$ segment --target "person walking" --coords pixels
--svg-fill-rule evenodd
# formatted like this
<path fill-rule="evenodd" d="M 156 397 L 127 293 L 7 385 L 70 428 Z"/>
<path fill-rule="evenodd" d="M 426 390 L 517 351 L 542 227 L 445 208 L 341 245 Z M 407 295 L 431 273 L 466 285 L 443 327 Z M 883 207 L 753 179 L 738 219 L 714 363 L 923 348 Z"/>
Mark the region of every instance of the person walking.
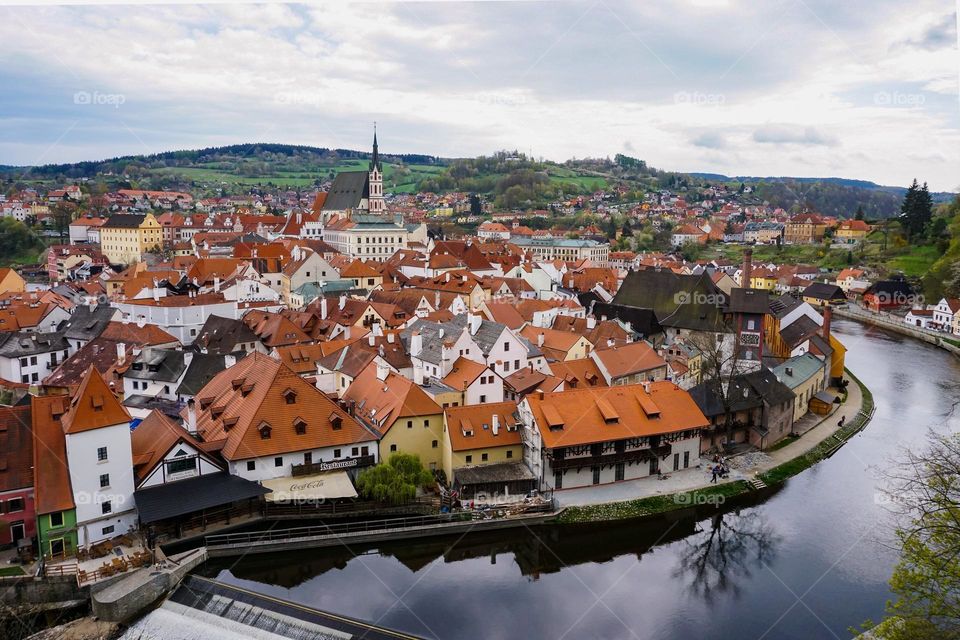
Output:
<path fill-rule="evenodd" d="M 717 481 L 718 472 L 718 468 L 719 467 L 715 466 L 711 468 L 712 476 L 711 483 L 716 483 Z"/>

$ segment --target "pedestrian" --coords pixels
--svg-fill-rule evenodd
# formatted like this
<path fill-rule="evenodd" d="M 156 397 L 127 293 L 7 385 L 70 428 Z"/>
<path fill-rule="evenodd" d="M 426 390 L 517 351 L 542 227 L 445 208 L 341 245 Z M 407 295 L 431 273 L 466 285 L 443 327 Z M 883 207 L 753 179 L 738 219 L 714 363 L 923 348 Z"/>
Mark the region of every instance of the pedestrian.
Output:
<path fill-rule="evenodd" d="M 718 467 L 712 467 L 712 476 L 711 483 L 716 483 L 717 481 L 718 471 Z"/>

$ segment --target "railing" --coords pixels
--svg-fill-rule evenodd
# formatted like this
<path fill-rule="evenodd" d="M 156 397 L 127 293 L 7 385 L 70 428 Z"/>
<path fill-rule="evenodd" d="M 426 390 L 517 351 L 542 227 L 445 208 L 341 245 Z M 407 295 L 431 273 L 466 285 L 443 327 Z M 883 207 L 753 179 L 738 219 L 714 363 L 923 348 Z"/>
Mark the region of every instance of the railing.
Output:
<path fill-rule="evenodd" d="M 296 477 L 327 472 L 369 466 L 375 464 L 375 456 L 371 455 L 366 455 L 327 462 L 321 461 L 311 463 L 295 464 L 291 465 L 291 476 Z"/>
<path fill-rule="evenodd" d="M 44 565 L 44 576 L 49 577 L 57 576 L 76 575 L 78 571 L 78 566 L 76 562 L 71 562 L 69 563 L 65 563 L 54 565 Z"/>
<path fill-rule="evenodd" d="M 438 508 L 440 503 L 438 499 L 418 498 L 399 505 L 393 505 L 372 501 L 364 501 L 339 503 L 315 503 L 305 502 L 283 503 L 266 502 L 263 511 L 265 517 L 300 515 L 304 516 L 337 515 L 344 514 L 372 512 L 388 509 L 419 508 L 425 507 Z"/>
<path fill-rule="evenodd" d="M 468 511 L 462 513 L 395 518 L 346 523 L 327 524 L 278 530 L 271 530 L 208 535 L 205 539 L 207 548 L 228 545 L 240 545 L 261 544 L 273 542 L 291 542 L 299 539 L 393 530 L 473 520 L 474 515 Z"/>
<path fill-rule="evenodd" d="M 642 462 L 657 458 L 664 458 L 671 453 L 672 448 L 669 443 L 653 448 L 631 451 L 626 451 L 607 455 L 575 457 L 566 457 L 562 459 L 552 459 L 550 463 L 552 469 L 557 470 L 609 465 L 631 462 Z"/>

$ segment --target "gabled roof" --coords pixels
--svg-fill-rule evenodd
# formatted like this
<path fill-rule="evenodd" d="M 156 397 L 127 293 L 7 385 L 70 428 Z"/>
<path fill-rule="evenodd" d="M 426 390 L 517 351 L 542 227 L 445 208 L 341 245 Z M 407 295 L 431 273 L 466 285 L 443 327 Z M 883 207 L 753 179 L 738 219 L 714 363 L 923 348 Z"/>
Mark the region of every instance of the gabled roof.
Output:
<path fill-rule="evenodd" d="M 813 282 L 802 292 L 802 296 L 824 301 L 830 301 L 837 300 L 846 301 L 846 295 L 840 287 L 834 284 L 819 282 Z"/>
<path fill-rule="evenodd" d="M 698 275 L 679 275 L 667 270 L 645 269 L 629 272 L 613 300 L 613 304 L 621 304 L 653 310 L 661 326 L 703 331 L 717 331 L 724 327 L 722 308 L 727 296 L 712 281 L 709 274 L 705 271 Z"/>
<path fill-rule="evenodd" d="M 365 171 L 345 171 L 337 174 L 327 194 L 322 206 L 323 211 L 338 211 L 358 208 L 362 199 L 369 198 L 369 173 Z"/>
<path fill-rule="evenodd" d="M 203 451 L 201 443 L 192 436 L 181 426 L 159 411 L 154 410 L 139 423 L 131 435 L 131 444 L 135 475 L 138 483 L 144 480 L 175 446 L 184 441 L 215 466 L 222 466 Z"/>
<path fill-rule="evenodd" d="M 73 434 L 130 422 L 131 417 L 127 410 L 111 391 L 99 372 L 91 365 L 87 370 L 79 387 L 62 419 L 64 433 Z"/>
<path fill-rule="evenodd" d="M 463 391 L 469 387 L 480 375 L 484 374 L 489 370 L 484 365 L 460 356 L 453 364 L 451 370 L 442 380 L 444 384 L 458 391 Z"/>
<path fill-rule="evenodd" d="M 666 366 L 666 361 L 646 342 L 640 341 L 610 348 L 601 348 L 592 352 L 592 357 L 597 358 L 611 378 L 617 378 L 651 370 Z"/>
<path fill-rule="evenodd" d="M 237 344 L 254 343 L 260 339 L 241 319 L 235 320 L 215 315 L 209 315 L 193 343 L 197 348 L 204 349 L 209 353 L 226 354 L 232 353 Z"/>

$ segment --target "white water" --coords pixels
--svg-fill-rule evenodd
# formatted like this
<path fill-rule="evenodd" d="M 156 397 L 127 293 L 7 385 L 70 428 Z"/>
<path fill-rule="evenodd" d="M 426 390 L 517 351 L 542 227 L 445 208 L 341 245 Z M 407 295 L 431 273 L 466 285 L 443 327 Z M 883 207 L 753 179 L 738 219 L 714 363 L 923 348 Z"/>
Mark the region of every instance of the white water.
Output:
<path fill-rule="evenodd" d="M 215 596 L 203 611 L 169 601 L 132 625 L 120 640 L 247 640 L 347 640 L 353 636 L 346 633 L 265 610 L 252 605 L 237 602 L 227 598 Z"/>

